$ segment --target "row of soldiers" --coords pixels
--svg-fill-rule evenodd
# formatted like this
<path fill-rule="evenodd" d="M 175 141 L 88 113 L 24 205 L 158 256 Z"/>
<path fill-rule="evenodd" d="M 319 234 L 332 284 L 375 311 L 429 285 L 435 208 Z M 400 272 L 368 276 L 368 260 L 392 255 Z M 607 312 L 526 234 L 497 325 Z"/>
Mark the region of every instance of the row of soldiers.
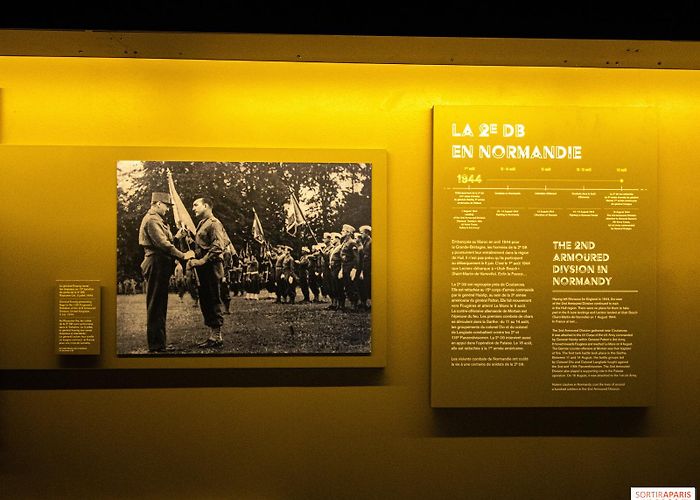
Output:
<path fill-rule="evenodd" d="M 346 303 L 354 311 L 369 310 L 371 306 L 371 226 L 362 226 L 358 233 L 352 225 L 344 224 L 340 233 L 324 233 L 322 242 L 302 249 L 300 258 L 296 261 L 291 254 L 291 248 L 287 246 L 279 246 L 274 257 L 276 302 L 294 303 L 298 284 L 304 298 L 302 302 L 326 302 L 322 297 L 330 298 L 331 303 L 328 308 L 332 310 L 346 310 Z"/>
<path fill-rule="evenodd" d="M 345 310 L 347 305 L 353 310 L 369 310 L 371 306 L 371 226 L 362 226 L 358 232 L 353 226 L 345 224 L 340 233 L 324 233 L 322 242 L 301 249 L 301 254 L 298 259 L 293 256 L 291 246 L 279 245 L 266 251 L 260 262 L 253 254 L 242 258 L 233 255 L 227 268 L 227 278 L 222 284 L 222 298 L 227 312 L 230 306 L 230 295 L 243 295 L 248 299 L 258 299 L 263 288 L 276 296 L 276 302 L 295 304 L 298 287 L 303 297 L 302 303 L 331 302 L 328 308 L 334 310 Z"/>

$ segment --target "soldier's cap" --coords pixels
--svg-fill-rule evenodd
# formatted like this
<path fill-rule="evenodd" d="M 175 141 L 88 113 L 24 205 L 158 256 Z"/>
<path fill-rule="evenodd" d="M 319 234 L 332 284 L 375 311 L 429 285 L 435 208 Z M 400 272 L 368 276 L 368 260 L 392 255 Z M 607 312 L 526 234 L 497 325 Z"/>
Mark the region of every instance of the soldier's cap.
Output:
<path fill-rule="evenodd" d="M 331 233 L 331 238 L 336 238 L 340 239 L 341 238 L 341 234 L 336 232 L 332 232 L 334 233 Z"/>
<path fill-rule="evenodd" d="M 308 247 L 305 246 L 301 248 L 301 252 L 304 253 L 310 253 L 310 251 Z"/>
<path fill-rule="evenodd" d="M 370 235 L 372 230 L 371 226 L 367 225 L 364 225 L 359 228 L 359 229 L 361 233 L 370 233 Z"/>
<path fill-rule="evenodd" d="M 347 232 L 353 233 L 356 231 L 354 227 L 348 224 L 343 224 L 342 229 L 342 231 Z"/>
<path fill-rule="evenodd" d="M 171 197 L 169 193 L 161 192 L 153 192 L 151 196 L 151 203 L 160 202 L 170 205 L 173 205 Z"/>
<path fill-rule="evenodd" d="M 331 237 L 331 233 L 329 232 L 325 232 L 324 231 L 323 236 L 324 239 L 329 238 Z"/>

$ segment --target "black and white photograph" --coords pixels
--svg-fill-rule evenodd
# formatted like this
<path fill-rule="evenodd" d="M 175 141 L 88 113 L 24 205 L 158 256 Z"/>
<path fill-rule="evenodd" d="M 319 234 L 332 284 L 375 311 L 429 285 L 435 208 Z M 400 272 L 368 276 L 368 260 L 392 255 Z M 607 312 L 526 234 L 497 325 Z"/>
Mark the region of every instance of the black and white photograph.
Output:
<path fill-rule="evenodd" d="M 371 327 L 372 164 L 363 163 L 157 161 L 118 161 L 117 166 L 117 354 L 123 356 L 195 356 L 370 355 L 372 342 Z"/>

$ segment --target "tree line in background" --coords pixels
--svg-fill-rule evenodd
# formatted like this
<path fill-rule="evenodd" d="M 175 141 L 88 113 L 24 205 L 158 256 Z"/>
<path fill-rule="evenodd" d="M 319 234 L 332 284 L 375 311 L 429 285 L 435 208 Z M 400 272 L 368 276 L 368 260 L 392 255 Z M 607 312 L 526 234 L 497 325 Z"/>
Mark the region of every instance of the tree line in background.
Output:
<path fill-rule="evenodd" d="M 316 242 L 307 228 L 300 228 L 293 237 L 285 231 L 285 216 L 291 193 L 296 196 L 303 208 L 304 217 L 320 242 L 323 232 L 340 231 L 341 225 L 346 223 L 357 227 L 371 223 L 371 165 L 358 163 L 278 163 L 256 162 L 203 162 L 145 161 L 142 168 L 118 171 L 118 188 L 117 253 L 118 279 L 139 278 L 143 252 L 138 243 L 138 233 L 141 220 L 149 208 L 151 193 L 155 191 L 168 192 L 167 171 L 171 172 L 176 189 L 194 219 L 191 207 L 194 200 L 205 195 L 214 200 L 214 215 L 221 221 L 237 251 L 247 250 L 259 254 L 261 245 L 252 238 L 253 209 L 258 214 L 268 243 L 272 245 L 283 244 L 293 247 L 297 255 L 302 246 L 310 246 Z M 175 234 L 176 230 L 171 212 L 165 217 Z"/>

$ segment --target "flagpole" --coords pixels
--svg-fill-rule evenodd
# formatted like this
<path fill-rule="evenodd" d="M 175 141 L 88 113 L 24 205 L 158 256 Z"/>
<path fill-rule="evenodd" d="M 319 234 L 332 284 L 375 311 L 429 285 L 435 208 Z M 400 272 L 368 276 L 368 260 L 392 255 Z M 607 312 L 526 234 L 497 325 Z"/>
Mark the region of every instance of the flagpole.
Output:
<path fill-rule="evenodd" d="M 300 209 L 299 211 L 301 215 L 302 219 L 306 225 L 314 240 L 317 245 L 319 244 L 314 232 L 310 226 L 302 210 Z M 287 186 L 294 201 L 299 208 L 300 208 L 298 200 L 295 195 L 294 192 L 290 186 Z"/>
<path fill-rule="evenodd" d="M 175 219 L 176 225 L 179 229 L 185 229 L 193 238 L 196 232 L 193 232 L 194 224 L 186 210 L 178 193 L 175 187 L 171 171 L 167 167 L 166 174 L 171 200 L 173 204 L 173 215 Z M 188 234 L 184 234 L 184 241 L 187 247 L 188 251 L 192 250 L 188 236 Z M 196 286 L 200 285 L 198 274 L 194 268 L 192 271 Z M 186 267 L 183 269 L 184 275 L 187 272 Z"/>

